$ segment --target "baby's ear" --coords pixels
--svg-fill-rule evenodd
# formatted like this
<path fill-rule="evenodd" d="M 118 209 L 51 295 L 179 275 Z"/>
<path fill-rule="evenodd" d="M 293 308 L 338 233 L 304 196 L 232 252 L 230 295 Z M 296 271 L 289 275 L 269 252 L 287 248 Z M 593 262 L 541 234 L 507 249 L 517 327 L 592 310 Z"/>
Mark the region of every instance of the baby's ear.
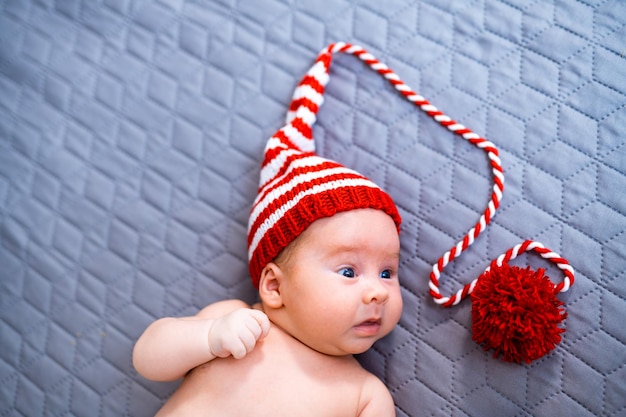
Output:
<path fill-rule="evenodd" d="M 264 268 L 261 274 L 259 286 L 259 295 L 265 306 L 272 308 L 277 309 L 283 306 L 283 303 L 281 295 L 280 287 L 283 277 L 283 272 L 279 266 L 273 262 L 269 262 Z"/>

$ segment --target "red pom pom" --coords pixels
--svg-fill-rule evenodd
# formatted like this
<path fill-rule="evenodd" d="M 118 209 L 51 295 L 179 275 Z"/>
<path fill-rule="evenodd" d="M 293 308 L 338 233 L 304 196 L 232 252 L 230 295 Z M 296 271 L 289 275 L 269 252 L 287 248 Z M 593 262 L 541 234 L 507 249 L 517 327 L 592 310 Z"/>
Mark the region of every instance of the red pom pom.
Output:
<path fill-rule="evenodd" d="M 506 264 L 499 266 L 493 262 L 489 271 L 484 272 L 478 280 L 472 294 L 472 327 L 473 339 L 487 350 L 495 349 L 494 357 L 502 356 L 504 361 L 519 363 L 523 361 L 529 363 L 551 351 L 561 340 L 561 334 L 565 330 L 557 326 L 566 318 L 567 314 L 562 307 L 563 303 L 556 298 L 554 285 L 541 269 L 534 271 L 529 268 L 524 269 Z"/>

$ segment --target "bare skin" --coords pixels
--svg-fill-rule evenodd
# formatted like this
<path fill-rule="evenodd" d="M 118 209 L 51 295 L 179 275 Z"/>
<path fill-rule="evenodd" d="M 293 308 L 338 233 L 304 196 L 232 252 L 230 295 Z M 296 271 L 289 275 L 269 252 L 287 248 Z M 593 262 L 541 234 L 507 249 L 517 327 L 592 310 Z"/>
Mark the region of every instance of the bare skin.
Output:
<path fill-rule="evenodd" d="M 136 344 L 133 359 L 136 369 L 147 378 L 155 380 L 174 380 L 184 376 L 182 384 L 157 415 L 162 416 L 363 416 L 395 416 L 395 409 L 391 395 L 380 380 L 362 368 L 352 355 L 369 349 L 374 342 L 389 333 L 398 322 L 402 307 L 397 271 L 399 254 L 399 240 L 392 219 L 380 211 L 363 208 L 316 221 L 296 240 L 286 259 L 278 259 L 263 270 L 259 292 L 261 303 L 251 306 L 237 300 L 229 300 L 209 305 L 193 317 L 161 319 L 149 326 Z"/>

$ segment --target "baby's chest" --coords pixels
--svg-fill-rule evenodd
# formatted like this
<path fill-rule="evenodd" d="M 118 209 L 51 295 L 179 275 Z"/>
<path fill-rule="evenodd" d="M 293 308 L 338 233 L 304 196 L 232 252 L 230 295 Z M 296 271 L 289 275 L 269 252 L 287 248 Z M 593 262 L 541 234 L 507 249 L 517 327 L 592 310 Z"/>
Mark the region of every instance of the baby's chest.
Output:
<path fill-rule="evenodd" d="M 272 351 L 271 353 L 260 351 L 242 360 L 228 359 L 214 361 L 194 371 L 186 382 L 194 385 L 189 391 L 202 392 L 201 401 L 206 401 L 208 406 L 230 411 L 223 415 L 288 416 L 345 416 L 358 415 L 361 381 L 350 371 L 319 360 L 304 361 L 288 352 Z"/>

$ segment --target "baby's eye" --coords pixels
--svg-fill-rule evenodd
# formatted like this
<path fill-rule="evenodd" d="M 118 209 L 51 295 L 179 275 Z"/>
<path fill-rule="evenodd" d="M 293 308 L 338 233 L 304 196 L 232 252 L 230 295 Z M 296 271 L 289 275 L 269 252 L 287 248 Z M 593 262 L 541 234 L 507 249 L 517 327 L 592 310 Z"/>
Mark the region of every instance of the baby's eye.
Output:
<path fill-rule="evenodd" d="M 381 272 L 380 277 L 380 278 L 385 279 L 390 279 L 392 276 L 392 272 L 389 270 L 385 270 Z"/>
<path fill-rule="evenodd" d="M 354 278 L 356 275 L 354 269 L 349 267 L 346 267 L 339 270 L 339 274 L 347 278 Z"/>

